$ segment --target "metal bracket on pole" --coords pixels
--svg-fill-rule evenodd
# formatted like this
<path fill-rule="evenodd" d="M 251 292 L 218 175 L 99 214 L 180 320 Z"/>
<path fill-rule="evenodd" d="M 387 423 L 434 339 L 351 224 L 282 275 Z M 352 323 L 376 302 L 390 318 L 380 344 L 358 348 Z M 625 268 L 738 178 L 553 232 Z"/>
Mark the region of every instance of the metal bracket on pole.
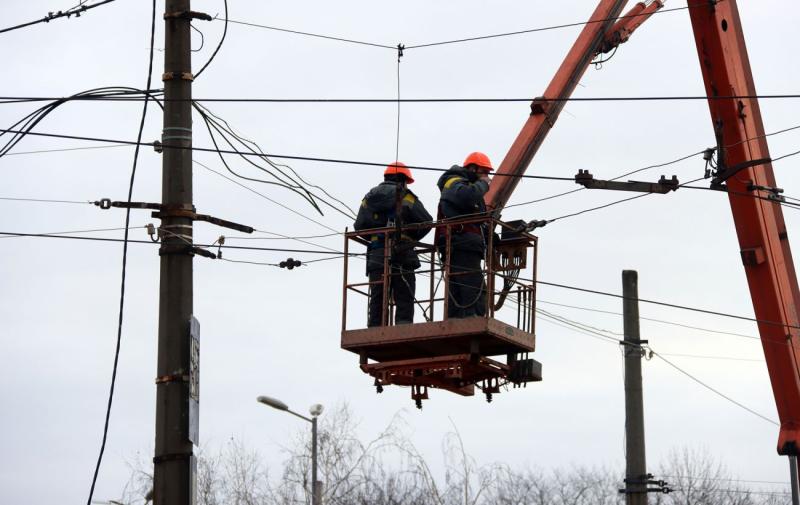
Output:
<path fill-rule="evenodd" d="M 674 175 L 669 180 L 663 174 L 658 182 L 627 181 L 627 182 L 607 180 L 600 180 L 594 179 L 593 175 L 587 170 L 579 170 L 575 177 L 575 182 L 583 186 L 588 189 L 600 189 L 665 194 L 677 190 L 680 186 L 678 179 Z"/>
<path fill-rule="evenodd" d="M 181 73 L 173 72 L 166 72 L 162 74 L 162 81 L 167 81 L 180 78 L 184 80 L 193 81 L 195 76 L 190 72 L 179 72 Z"/>
<path fill-rule="evenodd" d="M 741 171 L 753 167 L 771 163 L 771 158 L 767 157 L 746 161 L 729 167 L 722 165 L 717 169 L 710 184 L 712 188 L 718 189 L 722 187 L 723 183 Z"/>
<path fill-rule="evenodd" d="M 188 10 L 189 11 L 181 11 L 165 13 L 163 16 L 163 20 L 176 19 L 196 19 L 208 21 L 212 21 L 213 17 L 208 14 L 200 12 Z"/>
<path fill-rule="evenodd" d="M 106 197 L 92 203 L 102 209 L 117 208 L 146 209 L 151 209 L 157 211 L 152 213 L 152 217 L 161 219 L 165 217 L 179 217 L 186 218 L 196 221 L 204 221 L 219 226 L 250 234 L 256 231 L 252 227 L 204 214 L 196 214 L 194 205 L 163 205 L 158 203 L 138 202 L 130 202 L 112 201 Z"/>
<path fill-rule="evenodd" d="M 624 484 L 636 484 L 648 486 L 649 485 L 658 486 L 656 487 L 648 487 L 642 490 L 632 490 L 627 487 L 618 489 L 619 493 L 626 494 L 658 493 L 668 494 L 673 491 L 668 482 L 664 480 L 654 480 L 653 475 L 648 473 L 637 479 L 624 479 Z"/>

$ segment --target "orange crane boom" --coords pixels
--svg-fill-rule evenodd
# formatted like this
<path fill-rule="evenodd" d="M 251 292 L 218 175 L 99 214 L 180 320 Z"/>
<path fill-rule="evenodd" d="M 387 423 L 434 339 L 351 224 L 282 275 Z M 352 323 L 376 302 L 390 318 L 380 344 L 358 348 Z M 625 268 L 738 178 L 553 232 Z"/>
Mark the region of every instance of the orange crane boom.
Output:
<path fill-rule="evenodd" d="M 523 174 L 556 121 L 565 104 L 594 58 L 600 53 L 605 52 L 628 40 L 632 32 L 664 4 L 657 0 L 649 4 L 640 1 L 624 16 L 619 16 L 628 0 L 602 0 L 593 13 L 542 96 L 534 100 L 531 105 L 531 114 L 500 165 L 493 183 L 484 198 L 488 208 L 494 210 L 498 215 L 508 201 L 520 179 L 517 175 Z"/>
<path fill-rule="evenodd" d="M 757 96 L 737 7 L 735 0 L 721 2 L 706 2 L 689 10 L 714 130 L 717 140 L 718 168 L 716 182 L 726 184 L 745 270 L 760 334 L 780 421 L 778 452 L 784 455 L 797 455 L 800 432 L 800 376 L 797 345 L 798 331 L 797 303 L 800 297 L 796 275 L 781 206 L 776 202 L 752 197 L 761 195 L 754 187 L 775 188 L 776 184 L 757 98 L 719 99 L 720 96 Z"/>
<path fill-rule="evenodd" d="M 717 169 L 712 186 L 728 192 L 742 259 L 749 286 L 780 421 L 778 453 L 784 455 L 798 455 L 800 442 L 800 372 L 797 340 L 800 327 L 797 310 L 800 293 L 780 203 L 768 199 L 771 190 L 776 186 L 757 98 L 725 98 L 730 97 L 756 97 L 756 93 L 737 6 L 736 0 L 689 0 L 689 10 L 716 140 Z M 593 58 L 628 40 L 632 32 L 664 4 L 659 0 L 649 3 L 639 2 L 625 16 L 619 17 L 626 0 L 601 0 L 543 95 L 531 103 L 531 114 L 503 160 L 485 199 L 486 205 L 496 216 L 501 213 L 526 170 Z"/>

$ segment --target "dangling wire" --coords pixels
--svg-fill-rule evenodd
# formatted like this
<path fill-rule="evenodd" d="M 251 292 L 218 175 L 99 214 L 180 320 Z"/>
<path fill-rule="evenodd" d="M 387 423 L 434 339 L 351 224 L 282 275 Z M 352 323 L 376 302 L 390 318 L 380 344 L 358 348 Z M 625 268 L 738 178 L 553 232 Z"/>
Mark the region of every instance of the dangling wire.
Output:
<path fill-rule="evenodd" d="M 604 63 L 612 59 L 616 53 L 617 50 L 619 46 L 615 46 L 612 51 L 610 55 L 604 59 L 600 59 L 594 60 L 590 63 L 595 66 L 595 70 L 601 70 Z"/>
<path fill-rule="evenodd" d="M 401 101 L 400 103 L 401 95 L 400 64 L 405 46 L 399 43 L 397 46 L 398 53 L 397 54 L 397 114 L 396 137 L 396 146 L 395 161 L 399 160 L 399 151 L 400 129 Z"/>

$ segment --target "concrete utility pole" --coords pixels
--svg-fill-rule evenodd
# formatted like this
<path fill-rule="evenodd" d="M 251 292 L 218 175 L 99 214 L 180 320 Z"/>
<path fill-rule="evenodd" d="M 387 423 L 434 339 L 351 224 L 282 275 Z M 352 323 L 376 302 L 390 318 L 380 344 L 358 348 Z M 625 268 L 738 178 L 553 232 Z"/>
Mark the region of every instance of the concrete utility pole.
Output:
<path fill-rule="evenodd" d="M 199 352 L 197 345 L 197 326 L 192 317 L 193 308 L 192 193 L 192 146 L 191 91 L 190 0 L 165 0 L 165 63 L 164 74 L 163 159 L 161 225 L 159 315 L 154 474 L 154 505 L 193 505 L 196 500 L 196 462 L 192 444 L 197 442 L 197 404 L 196 359 Z"/>
<path fill-rule="evenodd" d="M 648 501 L 644 427 L 641 361 L 643 354 L 640 338 L 638 300 L 638 273 L 632 270 L 623 270 L 622 275 L 623 291 L 624 335 L 623 350 L 625 371 L 624 386 L 625 390 L 626 468 L 626 505 L 647 505 Z"/>

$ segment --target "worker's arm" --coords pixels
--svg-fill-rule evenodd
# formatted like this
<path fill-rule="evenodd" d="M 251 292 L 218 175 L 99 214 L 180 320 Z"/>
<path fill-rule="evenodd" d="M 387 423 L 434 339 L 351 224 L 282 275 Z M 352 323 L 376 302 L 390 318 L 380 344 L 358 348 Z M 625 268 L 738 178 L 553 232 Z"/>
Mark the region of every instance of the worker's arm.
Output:
<path fill-rule="evenodd" d="M 354 225 L 354 230 L 360 230 L 372 228 L 372 211 L 368 207 L 365 199 L 363 199 L 360 206 Z"/>
<path fill-rule="evenodd" d="M 462 177 L 456 177 L 446 182 L 442 194 L 442 198 L 445 199 L 463 213 L 472 213 L 477 211 L 480 207 L 482 201 L 489 188 L 489 182 L 488 178 L 482 178 L 472 182 Z"/>
<path fill-rule="evenodd" d="M 433 219 L 419 199 L 409 190 L 404 197 L 402 202 L 403 208 L 404 220 L 406 224 L 428 223 L 432 223 Z M 420 240 L 429 233 L 430 228 L 417 228 L 419 229 L 408 230 L 407 234 L 416 240 Z"/>

